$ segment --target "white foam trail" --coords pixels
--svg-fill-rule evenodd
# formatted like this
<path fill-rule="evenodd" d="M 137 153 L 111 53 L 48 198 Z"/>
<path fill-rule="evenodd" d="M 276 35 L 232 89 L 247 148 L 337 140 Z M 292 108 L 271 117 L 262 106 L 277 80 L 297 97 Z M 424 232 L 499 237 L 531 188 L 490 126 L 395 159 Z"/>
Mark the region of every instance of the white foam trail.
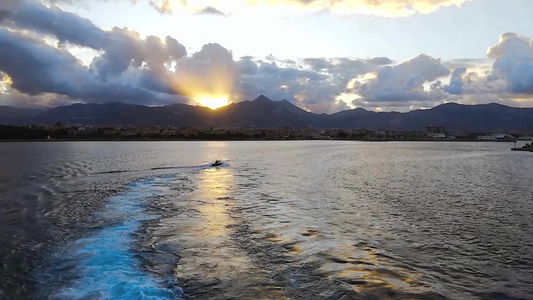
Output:
<path fill-rule="evenodd" d="M 154 216 L 146 214 L 141 201 L 159 194 L 170 185 L 171 177 L 156 177 L 129 184 L 124 192 L 111 198 L 101 215 L 106 219 L 114 221 L 115 225 L 99 229 L 94 235 L 75 241 L 68 255 L 75 259 L 79 278 L 69 286 L 61 290 L 55 297 L 62 299 L 179 299 L 179 295 L 164 287 L 160 279 L 154 278 L 140 268 L 140 260 L 132 250 L 134 241 L 133 233 L 139 229 L 142 221 L 153 219 Z"/>

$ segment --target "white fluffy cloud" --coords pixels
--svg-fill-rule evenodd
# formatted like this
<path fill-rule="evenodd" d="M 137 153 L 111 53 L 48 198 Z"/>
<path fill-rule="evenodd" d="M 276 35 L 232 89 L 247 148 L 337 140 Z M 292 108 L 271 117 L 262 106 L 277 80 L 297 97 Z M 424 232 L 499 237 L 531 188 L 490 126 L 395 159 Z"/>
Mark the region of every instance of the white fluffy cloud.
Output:
<path fill-rule="evenodd" d="M 516 106 L 533 106 L 533 40 L 513 33 L 506 33 L 501 35 L 499 41 L 487 50 L 487 57 L 493 61 L 492 67 L 483 72 L 472 71 L 477 67 L 468 64 L 463 67 L 457 67 L 452 73 L 450 80 L 450 84 L 444 87 L 444 91 L 450 94 L 460 96 L 459 100 L 468 103 L 485 103 L 489 101 L 512 104 Z"/>
<path fill-rule="evenodd" d="M 350 81 L 369 72 L 377 71 L 382 65 L 391 63 L 390 59 L 381 57 L 370 59 L 360 60 L 345 58 L 308 58 L 297 61 L 279 61 L 272 57 L 266 60 L 255 60 L 251 57 L 243 57 L 237 62 L 241 73 L 240 84 L 243 99 L 249 99 L 260 94 L 268 95 L 274 99 L 286 99 L 310 111 L 329 113 L 348 108 L 347 103 L 338 99 L 338 96 L 348 91 Z"/>
<path fill-rule="evenodd" d="M 505 80 L 507 92 L 511 93 L 526 94 L 533 94 L 533 42 L 530 38 L 523 37 L 513 33 L 506 33 L 501 35 L 498 43 L 489 48 L 487 55 L 491 58 L 495 59 L 492 76 Z"/>
<path fill-rule="evenodd" d="M 438 59 L 423 55 L 391 67 L 387 66 L 379 70 L 377 77 L 355 85 L 356 98 L 352 104 L 365 107 L 386 107 L 390 109 L 406 110 L 419 107 L 432 107 L 441 103 L 453 101 L 462 103 L 473 104 L 496 102 L 515 106 L 528 107 L 533 106 L 533 41 L 529 38 L 512 33 L 501 34 L 499 41 L 488 49 L 487 56 L 493 63 L 487 68 L 484 60 L 476 60 L 464 59 L 442 64 Z"/>
<path fill-rule="evenodd" d="M 386 102 L 423 101 L 436 97 L 435 92 L 431 90 L 427 91 L 423 84 L 432 82 L 449 74 L 449 70 L 442 64 L 440 60 L 426 55 L 421 55 L 392 67 L 388 66 L 380 69 L 376 78 L 361 84 L 356 92 L 368 102 Z"/>

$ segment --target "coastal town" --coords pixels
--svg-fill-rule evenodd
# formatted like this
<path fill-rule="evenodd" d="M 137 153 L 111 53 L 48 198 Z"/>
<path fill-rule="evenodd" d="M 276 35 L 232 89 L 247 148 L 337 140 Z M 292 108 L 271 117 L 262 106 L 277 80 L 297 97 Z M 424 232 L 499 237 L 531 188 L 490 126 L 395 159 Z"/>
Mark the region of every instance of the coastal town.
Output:
<path fill-rule="evenodd" d="M 87 126 L 79 124 L 71 125 L 66 125 L 62 123 L 57 123 L 52 126 L 42 125 L 0 125 L 0 140 L 134 140 L 350 140 L 373 141 L 503 141 L 532 140 L 531 132 L 470 132 L 454 130 L 449 130 L 441 126 L 428 126 L 424 129 L 411 131 L 389 130 L 345 129 L 334 128 L 330 129 L 300 128 L 285 127 L 281 128 L 219 128 L 171 127 L 151 126 L 147 127 L 139 126 Z"/>

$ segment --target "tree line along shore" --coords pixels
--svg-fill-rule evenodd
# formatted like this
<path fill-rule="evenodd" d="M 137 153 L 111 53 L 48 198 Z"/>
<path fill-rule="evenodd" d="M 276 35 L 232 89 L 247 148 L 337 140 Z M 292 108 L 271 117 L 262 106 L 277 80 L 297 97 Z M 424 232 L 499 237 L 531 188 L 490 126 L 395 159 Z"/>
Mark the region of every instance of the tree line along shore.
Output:
<path fill-rule="evenodd" d="M 8 125 L 0 125 L 0 140 L 8 141 L 27 140 L 45 140 L 49 141 L 62 140 L 329 140 L 333 139 L 338 140 L 391 141 L 397 140 L 414 141 L 514 141 L 518 139 L 530 140 L 530 135 L 526 132 L 513 132 L 509 133 L 495 132 L 469 132 L 453 130 L 447 130 L 443 127 L 428 126 L 423 130 L 403 131 L 395 130 L 343 129 L 336 128 L 332 129 L 292 128 L 288 127 L 278 128 L 198 128 L 189 127 L 181 128 L 152 126 L 148 127 L 98 126 L 69 126 L 58 123 L 52 126 L 40 125 L 26 125 L 22 126 Z"/>

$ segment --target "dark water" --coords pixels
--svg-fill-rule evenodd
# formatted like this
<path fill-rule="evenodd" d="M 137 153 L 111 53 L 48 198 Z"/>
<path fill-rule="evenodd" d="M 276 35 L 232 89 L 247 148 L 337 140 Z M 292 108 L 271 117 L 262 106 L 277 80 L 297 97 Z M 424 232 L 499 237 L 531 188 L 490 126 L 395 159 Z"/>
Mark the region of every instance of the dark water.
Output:
<path fill-rule="evenodd" d="M 365 143 L 324 141 L 306 142 L 138 142 L 0 143 L 0 299 L 395 299 L 533 299 L 533 156 L 528 153 L 508 151 L 513 144 L 497 143 Z M 216 159 L 225 160 L 224 166 L 213 168 L 208 165 Z"/>

